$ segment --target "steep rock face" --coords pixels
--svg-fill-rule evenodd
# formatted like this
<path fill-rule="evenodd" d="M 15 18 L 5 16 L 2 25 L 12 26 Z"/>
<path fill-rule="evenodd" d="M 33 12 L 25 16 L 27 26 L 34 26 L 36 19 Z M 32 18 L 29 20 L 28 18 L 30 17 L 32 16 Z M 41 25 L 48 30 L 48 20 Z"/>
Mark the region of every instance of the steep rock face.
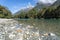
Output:
<path fill-rule="evenodd" d="M 53 6 L 56 5 L 60 5 L 60 0 L 57 0 L 53 5 Z"/>
<path fill-rule="evenodd" d="M 51 5 L 50 3 L 46 4 L 41 3 L 37 3 L 35 7 L 35 8 L 39 10 L 40 9 L 45 8 L 43 7 L 47 7 Z"/>
<path fill-rule="evenodd" d="M 52 3 L 46 3 L 38 2 L 35 7 L 35 8 L 39 10 L 43 8 L 51 6 L 60 5 L 60 0 L 56 0 L 55 2 L 51 4 Z"/>

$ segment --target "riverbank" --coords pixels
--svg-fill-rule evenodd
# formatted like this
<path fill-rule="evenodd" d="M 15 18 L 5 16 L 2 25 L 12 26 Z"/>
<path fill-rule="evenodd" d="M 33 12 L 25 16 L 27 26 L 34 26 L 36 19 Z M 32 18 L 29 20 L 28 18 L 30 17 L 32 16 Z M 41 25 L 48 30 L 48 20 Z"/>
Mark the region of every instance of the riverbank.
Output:
<path fill-rule="evenodd" d="M 6 19 L 0 18 L 0 23 L 8 23 L 13 22 L 11 23 L 16 22 L 18 22 L 16 20 L 12 19 Z"/>
<path fill-rule="evenodd" d="M 56 31 L 55 30 L 59 31 L 57 29 L 59 28 L 58 25 L 56 24 L 57 23 L 57 21 L 59 22 L 58 20 L 56 21 L 56 20 L 54 21 L 54 20 L 49 20 L 49 21 L 48 20 L 20 20 L 20 22 L 14 19 L 2 19 L 2 18 L 0 18 L 0 40 L 45 40 L 45 39 L 48 38 L 48 40 L 49 40 L 50 37 L 52 37 L 52 39 L 60 38 L 55 34 Z M 58 27 L 57 29 L 55 28 Z M 51 28 L 50 30 L 49 28 Z M 54 28 L 54 30 L 52 30 Z M 54 31 L 53 33 L 52 31 Z M 57 40 L 59 40 L 59 39 L 57 39 Z M 47 33 L 50 32 L 50 33 Z M 49 36 L 49 39 L 48 36 Z M 54 24 L 52 25 L 52 24 Z M 40 37 L 42 37 L 40 38 Z M 47 37 L 45 38 L 45 37 Z M 55 24 L 54 23 L 55 23 Z M 53 26 L 54 25 L 54 26 Z M 52 32 L 52 33 L 51 32 Z M 58 32 L 57 32 L 58 33 Z M 49 34 L 49 35 L 48 35 Z M 51 35 L 50 35 L 51 34 Z"/>

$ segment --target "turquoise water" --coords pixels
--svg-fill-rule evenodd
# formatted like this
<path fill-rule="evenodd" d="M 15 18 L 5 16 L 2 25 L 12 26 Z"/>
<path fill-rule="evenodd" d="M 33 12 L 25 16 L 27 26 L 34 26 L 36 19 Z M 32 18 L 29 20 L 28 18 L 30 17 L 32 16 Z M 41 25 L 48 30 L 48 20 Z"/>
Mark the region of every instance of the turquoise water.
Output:
<path fill-rule="evenodd" d="M 19 22 L 21 24 L 33 26 L 33 27 L 38 29 L 41 33 L 46 32 L 50 32 L 54 33 L 59 36 L 60 36 L 60 19 L 19 19 L 18 23 Z"/>

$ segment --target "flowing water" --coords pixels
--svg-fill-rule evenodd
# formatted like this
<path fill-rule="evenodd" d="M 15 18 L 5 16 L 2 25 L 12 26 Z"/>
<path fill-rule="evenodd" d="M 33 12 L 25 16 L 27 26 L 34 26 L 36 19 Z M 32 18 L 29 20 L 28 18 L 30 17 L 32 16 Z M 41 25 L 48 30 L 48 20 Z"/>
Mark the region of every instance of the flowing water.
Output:
<path fill-rule="evenodd" d="M 10 20 L 10 19 L 9 20 L 7 19 L 6 21 L 5 19 L 0 20 L 0 21 L 2 21 L 2 22 L 0 22 L 0 40 L 60 40 L 60 19 L 21 19 L 17 21 L 16 20 Z M 3 20 L 3 21 L 2 21 Z"/>

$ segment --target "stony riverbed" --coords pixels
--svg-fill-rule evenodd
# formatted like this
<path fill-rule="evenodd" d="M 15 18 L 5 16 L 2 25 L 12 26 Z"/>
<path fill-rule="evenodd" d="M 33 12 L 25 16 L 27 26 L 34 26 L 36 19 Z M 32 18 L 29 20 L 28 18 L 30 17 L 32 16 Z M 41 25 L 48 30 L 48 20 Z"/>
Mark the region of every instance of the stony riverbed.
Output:
<path fill-rule="evenodd" d="M 0 19 L 0 40 L 60 40 L 58 36 L 53 33 L 49 32 L 50 33 L 46 32 L 42 33 L 37 29 L 39 28 L 33 28 L 35 27 L 30 25 L 19 23 L 18 21 L 11 19 Z"/>

